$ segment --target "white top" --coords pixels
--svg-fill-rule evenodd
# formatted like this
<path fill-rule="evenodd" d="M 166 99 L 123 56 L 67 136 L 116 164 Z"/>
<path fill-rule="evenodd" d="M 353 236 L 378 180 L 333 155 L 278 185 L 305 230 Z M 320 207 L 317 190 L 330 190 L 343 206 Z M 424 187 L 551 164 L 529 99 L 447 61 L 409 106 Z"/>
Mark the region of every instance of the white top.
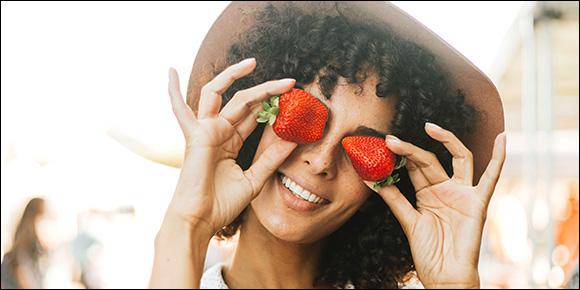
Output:
<path fill-rule="evenodd" d="M 217 263 L 205 271 L 201 278 L 200 283 L 200 289 L 229 289 L 223 278 L 222 272 L 223 264 L 221 263 Z M 407 284 L 402 288 L 407 289 L 424 289 L 420 282 L 417 280 Z M 352 284 L 350 284 L 345 287 L 347 289 L 353 289 Z"/>
<path fill-rule="evenodd" d="M 223 278 L 222 272 L 223 264 L 221 263 L 217 263 L 212 266 L 204 272 L 201 278 L 200 283 L 200 289 L 229 289 Z"/>

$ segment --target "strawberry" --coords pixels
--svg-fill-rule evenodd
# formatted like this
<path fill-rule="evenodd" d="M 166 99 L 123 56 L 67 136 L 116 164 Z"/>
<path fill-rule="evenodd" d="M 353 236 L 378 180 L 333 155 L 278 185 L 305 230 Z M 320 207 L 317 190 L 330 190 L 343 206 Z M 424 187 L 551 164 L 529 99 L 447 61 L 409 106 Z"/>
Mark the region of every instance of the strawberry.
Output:
<path fill-rule="evenodd" d="M 263 111 L 258 114 L 257 121 L 261 123 L 267 122 L 271 125 L 278 136 L 286 140 L 300 144 L 308 144 L 316 142 L 322 138 L 323 133 L 328 116 L 328 111 L 324 104 L 319 100 L 310 94 L 300 89 L 294 88 L 280 96 L 274 96 L 270 98 L 269 102 L 262 102 Z"/>
<path fill-rule="evenodd" d="M 400 180 L 398 174 L 391 175 L 393 171 L 402 167 L 406 164 L 406 160 L 403 156 L 397 163 L 397 156 L 389 150 L 384 139 L 372 136 L 350 136 L 342 139 L 342 145 L 351 160 L 355 170 L 363 180 L 372 181 L 377 181 L 374 185 L 375 188 L 385 185 L 392 185 Z"/>

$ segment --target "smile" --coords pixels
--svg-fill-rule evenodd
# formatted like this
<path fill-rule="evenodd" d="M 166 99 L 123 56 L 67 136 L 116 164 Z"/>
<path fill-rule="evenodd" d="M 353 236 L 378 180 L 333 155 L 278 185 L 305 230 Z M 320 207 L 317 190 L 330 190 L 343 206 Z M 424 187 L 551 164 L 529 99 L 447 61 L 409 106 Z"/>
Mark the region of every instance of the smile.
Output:
<path fill-rule="evenodd" d="M 325 199 L 314 194 L 303 188 L 294 181 L 284 175 L 280 174 L 280 178 L 283 185 L 292 192 L 293 195 L 305 201 L 315 204 L 320 205 L 325 203 Z"/>

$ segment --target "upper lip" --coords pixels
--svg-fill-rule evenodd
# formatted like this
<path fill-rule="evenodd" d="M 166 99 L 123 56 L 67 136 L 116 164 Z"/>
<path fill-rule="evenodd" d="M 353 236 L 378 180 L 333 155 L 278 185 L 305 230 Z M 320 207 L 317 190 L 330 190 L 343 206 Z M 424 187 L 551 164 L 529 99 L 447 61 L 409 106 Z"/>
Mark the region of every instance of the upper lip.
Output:
<path fill-rule="evenodd" d="M 310 192 L 311 193 L 316 195 L 327 200 L 327 201 L 331 201 L 326 193 L 321 193 L 315 190 L 314 191 L 315 186 L 314 186 L 305 179 L 300 177 L 287 174 L 283 172 L 279 172 L 283 175 L 289 178 L 304 189 Z"/>

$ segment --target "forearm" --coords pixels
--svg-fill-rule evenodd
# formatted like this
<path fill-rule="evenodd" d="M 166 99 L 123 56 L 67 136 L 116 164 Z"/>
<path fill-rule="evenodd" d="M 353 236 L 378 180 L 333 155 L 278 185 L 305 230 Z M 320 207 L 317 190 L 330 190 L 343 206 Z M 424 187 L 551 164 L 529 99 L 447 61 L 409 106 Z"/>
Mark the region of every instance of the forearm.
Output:
<path fill-rule="evenodd" d="M 155 253 L 152 273 L 149 288 L 198 288 L 203 271 L 204 263 L 209 242 L 211 235 L 205 224 L 189 224 L 171 219 L 166 217 L 161 228 L 156 237 L 155 242 Z"/>

